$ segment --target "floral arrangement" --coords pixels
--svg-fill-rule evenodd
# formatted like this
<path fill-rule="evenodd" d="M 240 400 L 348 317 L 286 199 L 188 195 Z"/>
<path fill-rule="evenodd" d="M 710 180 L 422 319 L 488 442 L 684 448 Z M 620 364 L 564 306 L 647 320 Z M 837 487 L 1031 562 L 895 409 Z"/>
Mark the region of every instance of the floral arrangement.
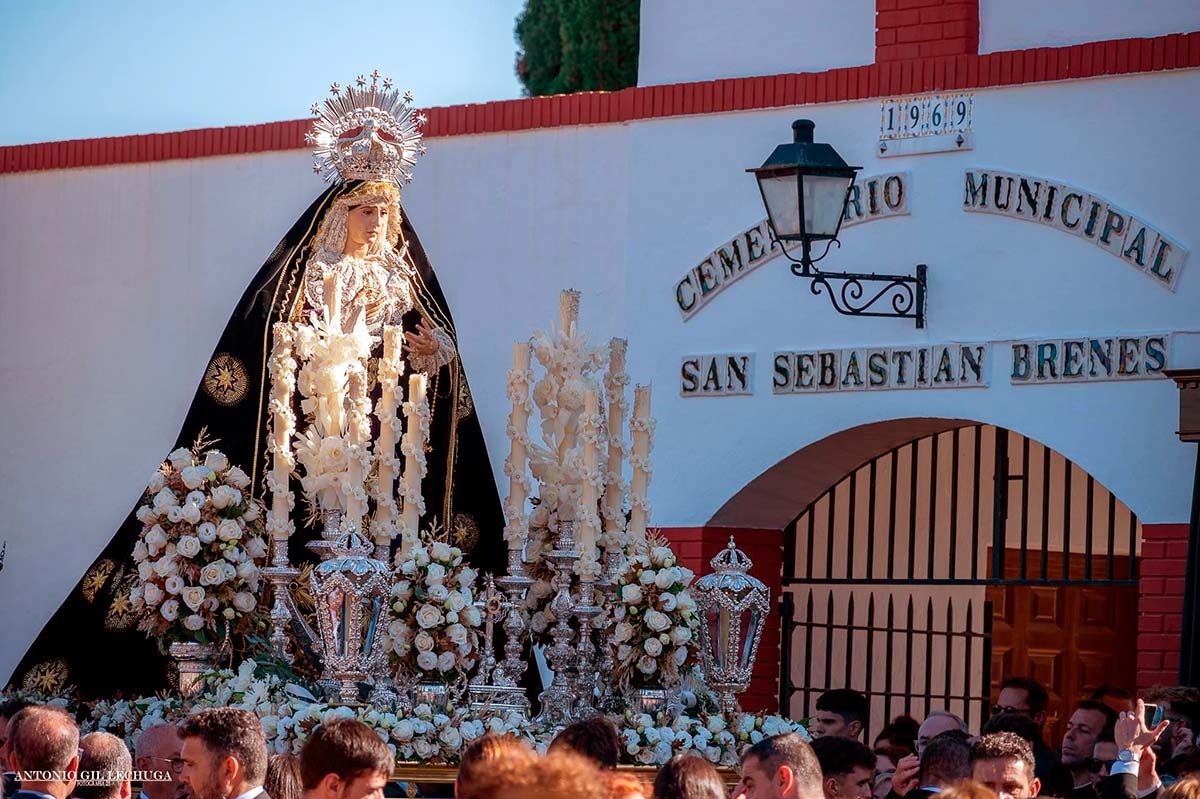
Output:
<path fill-rule="evenodd" d="M 462 550 L 442 541 L 430 540 L 436 532 L 427 532 L 406 552 L 396 553 L 396 577 L 391 594 L 393 620 L 388 627 L 384 643 L 393 665 L 419 682 L 455 683 L 461 681 L 477 663 L 479 647 L 479 628 L 482 622 L 481 610 L 474 604 L 473 590 L 477 572 L 464 564 Z"/>
<path fill-rule="evenodd" d="M 152 477 L 136 515 L 144 526 L 132 553 L 139 574 L 131 592 L 131 603 L 143 614 L 138 627 L 150 636 L 168 641 L 191 640 L 206 643 L 231 632 L 244 634 L 255 624 L 261 568 L 269 550 L 263 534 L 263 510 L 259 502 L 248 495 L 249 477 L 218 450 L 207 450 L 204 434 L 191 449 L 180 448 L 172 452 Z"/>
<path fill-rule="evenodd" d="M 673 687 L 681 683 L 685 674 L 698 662 L 697 642 L 693 633 L 699 624 L 695 603 L 687 589 L 694 576 L 692 570 L 679 566 L 673 551 L 660 539 L 652 539 L 644 552 L 633 552 L 628 556 L 625 569 L 618 580 L 610 645 L 616 648 L 614 673 L 622 686 Z"/>
<path fill-rule="evenodd" d="M 811 740 L 803 725 L 776 715 L 744 713 L 732 719 L 718 713 L 680 714 L 668 718 L 665 713 L 655 717 L 627 712 L 619 726 L 625 758 L 640 765 L 663 765 L 677 754 L 689 751 L 717 765 L 736 767 L 744 750 L 766 737 L 789 732 L 799 733 L 806 741 Z"/>

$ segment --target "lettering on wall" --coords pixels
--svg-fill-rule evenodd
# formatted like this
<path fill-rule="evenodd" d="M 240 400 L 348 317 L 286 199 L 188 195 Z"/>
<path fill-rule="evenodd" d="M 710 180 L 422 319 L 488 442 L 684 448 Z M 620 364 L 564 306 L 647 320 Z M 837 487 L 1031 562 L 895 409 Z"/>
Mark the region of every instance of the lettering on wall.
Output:
<path fill-rule="evenodd" d="M 841 391 L 986 387 L 988 344 L 937 344 L 932 346 L 863 348 L 798 352 L 775 352 L 773 359 L 772 385 L 774 394 L 815 393 Z"/>
<path fill-rule="evenodd" d="M 718 247 L 677 282 L 674 288 L 674 301 L 685 321 L 694 316 L 724 289 L 780 255 L 783 249 L 771 237 L 768 220 L 764 219 Z M 908 201 L 911 172 L 897 172 L 859 178 L 849 193 L 843 216 L 842 229 L 866 222 L 910 213 Z"/>
<path fill-rule="evenodd" d="M 723 353 L 721 354 L 685 356 L 682 360 L 680 370 L 680 390 L 683 397 L 748 395 L 753 393 L 753 375 L 754 353 Z"/>
<path fill-rule="evenodd" d="M 1084 190 L 1043 178 L 988 169 L 973 168 L 965 171 L 963 205 L 964 211 L 1002 215 L 1046 225 L 1086 240 L 1115 256 L 1173 292 L 1189 252 L 1181 244 L 1136 215 Z"/>
<path fill-rule="evenodd" d="M 1015 385 L 1150 379 L 1159 378 L 1166 367 L 1170 334 L 1152 334 L 1148 335 L 1116 336 L 1058 339 L 1037 339 L 1012 342 L 1010 380 Z"/>

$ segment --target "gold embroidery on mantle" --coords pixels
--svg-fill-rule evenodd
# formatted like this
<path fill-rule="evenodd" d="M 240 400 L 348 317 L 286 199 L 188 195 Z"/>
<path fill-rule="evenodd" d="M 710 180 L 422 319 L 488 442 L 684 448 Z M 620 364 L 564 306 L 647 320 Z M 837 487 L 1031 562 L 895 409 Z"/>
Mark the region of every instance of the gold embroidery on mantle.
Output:
<path fill-rule="evenodd" d="M 137 621 L 130 597 L 131 591 L 134 585 L 136 575 L 132 573 L 126 574 L 123 568 L 112 581 L 113 598 L 104 622 L 105 629 L 112 631 L 120 631 L 130 629 Z"/>
<path fill-rule="evenodd" d="M 87 603 L 93 603 L 97 594 L 112 574 L 116 568 L 115 562 L 109 559 L 104 559 L 92 566 L 81 581 L 81 591 Z"/>
<path fill-rule="evenodd" d="M 59 658 L 53 660 L 45 661 L 34 666 L 26 672 L 22 684 L 24 690 L 46 694 L 56 694 L 66 687 L 69 669 L 64 659 Z"/>
<path fill-rule="evenodd" d="M 451 542 L 465 553 L 469 553 L 473 551 L 479 542 L 480 532 L 478 524 L 472 516 L 464 513 L 456 513 L 453 518 Z"/>
<path fill-rule="evenodd" d="M 211 361 L 204 375 L 203 382 L 205 393 L 218 404 L 225 406 L 234 406 L 246 396 L 249 386 L 247 370 L 240 359 L 227 353 L 218 353 Z"/>

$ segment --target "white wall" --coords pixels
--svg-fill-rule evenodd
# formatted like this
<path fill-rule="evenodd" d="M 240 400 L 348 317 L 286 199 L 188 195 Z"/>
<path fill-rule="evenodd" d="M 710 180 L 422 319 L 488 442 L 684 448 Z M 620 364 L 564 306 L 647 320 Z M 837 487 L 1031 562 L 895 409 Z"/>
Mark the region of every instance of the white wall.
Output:
<path fill-rule="evenodd" d="M 1173 295 L 1094 246 L 1045 227 L 961 211 L 963 169 L 981 165 L 1053 178 L 1096 192 L 1140 215 L 1196 251 L 1193 209 L 1200 205 L 1191 132 L 1200 126 L 1200 74 L 1178 73 L 978 92 L 975 107 L 977 151 L 881 161 L 873 156 L 879 106 L 873 102 L 432 140 L 405 201 L 449 298 L 497 477 L 506 451 L 504 381 L 513 342 L 555 319 L 560 288 L 584 290 L 582 323 L 598 343 L 620 333 L 629 336 L 631 378 L 655 384 L 654 411 L 659 421 L 652 499 L 658 526 L 700 525 L 747 482 L 795 450 L 841 429 L 876 420 L 912 416 L 963 417 L 1005 426 L 1045 442 L 1092 473 L 1147 523 L 1186 520 L 1195 453 L 1175 439 L 1177 394 L 1169 381 L 1013 388 L 996 362 L 990 389 L 776 397 L 770 393 L 770 355 L 774 350 L 1200 329 L 1200 269 L 1195 254 Z M 293 220 L 320 190 L 303 151 L 0 177 L 0 342 L 0 505 L 8 548 L 0 589 L 6 627 L 0 662 L 2 679 L 132 506 L 150 472 L 172 442 L 219 332 L 246 283 Z M 918 332 L 910 322 L 840 318 L 778 261 L 745 277 L 685 324 L 673 302 L 674 282 L 717 245 L 764 216 L 753 179 L 742 171 L 788 137 L 790 120 L 801 114 L 817 120 L 817 134 L 870 173 L 912 170 L 911 215 L 854 227 L 825 265 L 832 269 L 908 271 L 919 261 L 930 264 L 930 327 Z M 683 354 L 736 350 L 759 354 L 754 397 L 682 400 L 678 392 L 678 361 Z M 1153 109 L 1174 108 L 1169 126 Z"/>
<path fill-rule="evenodd" d="M 642 86 L 658 84 L 821 70 L 874 63 L 875 38 L 875 3 L 871 0 L 840 0 L 834 3 L 817 0 L 764 0 L 731 2 L 699 3 L 689 0 L 649 0 L 641 4 L 641 28 L 638 83 Z"/>
<path fill-rule="evenodd" d="M 980 52 L 985 53 L 1028 48 L 1062 46 L 1111 39 L 1154 36 L 1200 30 L 1200 4 L 1192 0 L 1108 0 L 1104 3 L 1093 0 L 980 0 Z"/>

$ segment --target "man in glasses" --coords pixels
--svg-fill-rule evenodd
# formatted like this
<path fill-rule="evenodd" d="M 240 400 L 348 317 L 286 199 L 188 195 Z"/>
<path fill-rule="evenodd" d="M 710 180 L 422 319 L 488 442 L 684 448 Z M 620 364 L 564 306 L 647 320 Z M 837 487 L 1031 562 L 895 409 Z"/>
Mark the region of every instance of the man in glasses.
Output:
<path fill-rule="evenodd" d="M 1062 741 L 1061 756 L 1062 763 L 1071 770 L 1075 791 L 1089 790 L 1093 782 L 1089 761 L 1093 758 L 1093 752 L 1102 737 L 1111 740 L 1115 723 L 1117 719 L 1117 712 L 1104 703 L 1088 700 L 1081 701 L 1068 721 L 1067 728 Z"/>
<path fill-rule="evenodd" d="M 148 728 L 138 737 L 135 745 L 136 769 L 145 772 L 155 772 L 160 775 L 169 776 L 166 780 L 144 781 L 139 799 L 181 799 L 188 794 L 180 779 L 182 769 L 181 748 L 182 744 L 176 725 L 163 723 Z"/>
<path fill-rule="evenodd" d="M 1040 728 L 1045 725 L 1049 696 L 1046 688 L 1033 678 L 1020 676 L 1007 678 L 1002 682 L 996 703 L 991 708 L 993 717 L 1003 713 L 1024 715 L 1034 720 Z"/>

